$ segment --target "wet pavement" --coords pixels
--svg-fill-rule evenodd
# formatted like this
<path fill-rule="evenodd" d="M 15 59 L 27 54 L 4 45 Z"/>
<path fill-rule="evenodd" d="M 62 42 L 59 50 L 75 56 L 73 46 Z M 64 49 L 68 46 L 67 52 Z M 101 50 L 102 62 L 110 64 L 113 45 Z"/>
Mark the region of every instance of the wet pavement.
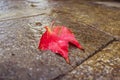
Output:
<path fill-rule="evenodd" d="M 99 52 L 91 58 L 90 58 L 84 62 L 84 63 L 80 65 L 72 71 L 68 73 L 68 74 L 63 77 L 61 77 L 58 79 L 55 80 L 119 80 L 120 78 L 120 63 L 119 65 L 120 61 L 120 42 L 116 42 L 118 41 L 114 42 L 114 43 L 109 45 L 100 52 Z"/>
<path fill-rule="evenodd" d="M 119 80 L 120 76 L 120 69 L 119 65 L 120 61 L 120 10 L 119 5 L 120 3 L 116 2 L 105 2 L 89 1 L 71 0 L 67 1 L 61 0 L 0 0 L 0 80 L 90 80 Z M 73 46 L 69 46 L 69 56 L 71 64 L 67 64 L 62 57 L 59 56 L 50 51 L 40 51 L 37 49 L 40 37 L 45 30 L 43 27 L 50 24 L 54 20 L 56 21 L 56 25 L 63 25 L 68 27 L 74 32 L 75 36 L 85 49 L 85 53 Z"/>

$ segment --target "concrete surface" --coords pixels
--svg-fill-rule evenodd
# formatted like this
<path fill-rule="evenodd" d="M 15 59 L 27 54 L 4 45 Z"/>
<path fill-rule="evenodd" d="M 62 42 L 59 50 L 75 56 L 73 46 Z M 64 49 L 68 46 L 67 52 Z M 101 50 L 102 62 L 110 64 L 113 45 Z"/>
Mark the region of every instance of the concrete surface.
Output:
<path fill-rule="evenodd" d="M 65 76 L 58 80 L 119 80 L 120 78 L 120 63 L 119 65 L 120 61 L 120 42 L 116 41 L 117 42 L 112 42 L 114 43 L 110 44 L 100 52 L 98 52 L 98 53 L 87 60 L 82 64 L 80 65 L 72 71 L 70 72 Z"/>
<path fill-rule="evenodd" d="M 107 6 L 106 3 L 102 5 L 93 0 L 91 1 L 87 1 L 71 0 L 67 1 L 61 0 L 0 0 L 0 80 L 70 80 L 118 80 L 120 77 L 119 73 L 120 67 L 119 68 L 120 58 L 120 21 L 120 10 L 118 6 Z M 64 25 L 71 29 L 74 32 L 75 36 L 85 49 L 85 53 L 81 51 L 75 47 L 71 45 L 69 48 L 69 56 L 71 64 L 67 64 L 63 58 L 55 54 L 50 51 L 40 51 L 37 49 L 40 37 L 45 30 L 43 27 L 51 24 L 52 20 L 56 20 L 56 25 Z M 119 4 L 118 1 L 116 4 Z"/>

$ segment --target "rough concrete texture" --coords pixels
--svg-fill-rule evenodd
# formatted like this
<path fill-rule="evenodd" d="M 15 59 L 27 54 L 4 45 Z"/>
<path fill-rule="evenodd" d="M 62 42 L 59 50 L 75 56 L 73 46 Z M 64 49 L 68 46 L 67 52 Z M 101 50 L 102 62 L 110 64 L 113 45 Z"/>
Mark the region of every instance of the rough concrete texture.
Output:
<path fill-rule="evenodd" d="M 109 32 L 107 33 L 110 34 L 120 39 L 120 22 L 120 18 L 117 16 L 120 16 L 120 10 L 118 6 L 120 5 L 120 3 L 103 2 L 105 3 L 95 1 L 89 2 L 91 1 L 72 0 L 67 1 L 57 0 L 23 0 L 1 0 L 0 3 L 1 7 L 0 16 L 1 21 L 8 19 L 29 17 L 31 16 L 44 15 L 48 15 L 53 17 L 54 19 L 58 13 L 58 16 L 62 15 L 67 16 L 69 16 L 66 18 L 70 18 L 76 22 L 82 22 L 90 25 L 96 27 L 96 28 L 105 32 Z M 96 3 L 100 4 L 104 4 L 102 5 L 96 5 Z M 107 5 L 111 5 L 107 7 L 106 7 Z M 117 5 L 117 7 L 115 6 L 113 5 Z M 52 11 L 53 13 L 53 14 L 51 13 Z M 114 29 L 113 27 L 114 25 Z"/>
<path fill-rule="evenodd" d="M 2 22 L 0 22 L 0 29 L 2 30 L 1 39 L 0 46 L 1 44 L 1 54 L 0 58 L 1 62 L 5 63 L 5 64 L 10 62 L 10 64 L 13 63 L 13 64 L 16 63 L 16 66 L 27 69 L 30 72 L 27 74 L 31 73 L 32 78 L 35 78 L 35 80 L 42 78 L 47 80 L 48 79 L 52 79 L 56 77 L 61 74 L 64 74 L 71 70 L 76 66 L 78 65 L 87 58 L 89 57 L 87 56 L 93 55 L 95 51 L 96 51 L 103 46 L 107 44 L 111 41 L 113 40 L 113 38 L 88 26 L 83 25 L 75 24 L 70 23 L 71 25 L 71 30 L 73 30 L 78 40 L 82 42 L 80 43 L 85 45 L 83 45 L 85 48 L 86 52 L 84 53 L 78 49 L 72 46 L 70 47 L 69 54 L 70 54 L 69 56 L 71 61 L 71 65 L 66 64 L 66 63 L 63 58 L 60 57 L 49 51 L 42 52 L 37 49 L 40 36 L 42 32 L 41 30 L 43 29 L 42 26 L 35 26 L 35 21 L 36 23 L 38 19 L 41 22 L 42 22 L 40 18 L 39 16 L 32 18 L 19 19 Z M 73 25 L 77 28 L 74 28 L 72 25 Z M 4 73 L 4 72 L 6 69 L 1 72 Z M 15 74 L 17 73 L 12 72 Z M 80 35 L 79 33 L 80 31 Z M 94 35 L 95 34 L 97 35 Z"/>
<path fill-rule="evenodd" d="M 49 13 L 49 11 L 50 11 L 52 6 L 50 6 L 50 3 L 49 5 L 47 0 L 0 0 L 0 13 L 1 17 L 0 15 L 0 21 L 6 20 L 7 19 L 12 19 L 19 18 L 23 17 L 21 18 L 27 17 L 30 16 L 28 17 L 32 16 L 41 15 Z"/>
<path fill-rule="evenodd" d="M 61 79 L 56 79 L 59 80 L 119 80 L 120 78 L 120 42 L 115 42 L 111 44 L 105 48 L 100 52 L 90 58 L 82 64 L 66 75 L 67 76 L 61 77 Z"/>
<path fill-rule="evenodd" d="M 78 0 L 79 1 L 69 0 L 71 1 L 60 2 L 63 4 L 58 5 L 60 6 L 56 8 L 52 11 L 54 12 L 53 15 L 55 15 L 55 11 L 57 14 L 58 12 L 61 19 L 62 15 L 67 16 L 69 16 L 64 18 L 71 19 L 75 22 L 80 22 L 93 26 L 99 30 L 106 32 L 108 32 L 106 33 L 114 36 L 118 38 L 120 38 L 120 16 L 119 18 L 120 14 L 120 10 L 119 8 L 114 6 L 114 5 L 118 5 L 119 4 L 120 6 L 120 3 L 115 4 L 113 1 L 113 6 L 115 7 L 109 6 L 110 7 L 105 6 L 108 4 L 108 5 L 112 3 L 107 2 L 109 3 L 104 2 L 107 4 L 105 5 L 98 5 L 94 3 L 97 3 L 97 1 L 95 2 L 85 2 Z"/>
<path fill-rule="evenodd" d="M 120 9 L 117 7 L 109 7 L 101 5 L 96 4 L 94 0 L 92 1 L 87 1 L 71 0 L 67 1 L 61 0 L 0 0 L 0 80 L 42 80 L 57 79 L 61 79 L 65 77 L 67 80 L 66 76 L 72 75 L 71 71 L 77 70 L 76 67 L 80 65 L 80 66 L 84 64 L 84 62 L 88 62 L 88 58 L 92 60 L 91 57 L 94 55 L 99 55 L 104 53 L 99 51 L 105 48 L 106 49 L 110 43 L 115 42 L 115 43 L 111 45 L 115 45 L 120 46 L 116 44 L 118 43 L 119 45 L 119 36 L 120 32 L 119 27 L 119 19 L 120 19 L 119 15 Z M 70 65 L 66 63 L 64 59 L 61 57 L 55 54 L 50 51 L 40 51 L 37 49 L 40 37 L 45 30 L 43 27 L 46 25 L 50 25 L 51 21 L 53 20 L 57 21 L 55 25 L 64 25 L 71 29 L 74 33 L 77 39 L 85 49 L 85 53 L 81 51 L 75 47 L 71 45 L 69 48 L 69 56 L 71 63 Z M 94 72 L 88 71 L 88 74 L 92 73 L 96 74 L 97 72 L 98 71 Z M 113 47 L 113 51 L 120 52 L 114 47 Z M 119 69 L 119 67 L 112 71 L 115 73 L 116 69 Z M 114 53 L 110 53 L 108 54 L 115 55 L 115 53 Z M 108 28 L 109 25 L 107 24 L 113 24 L 109 27 Z M 113 60 L 116 56 L 112 56 Z M 101 76 L 103 74 L 99 74 L 100 72 L 97 74 Z M 84 79 L 87 78 L 86 74 L 84 78 Z M 86 70 L 84 66 L 83 71 Z M 104 63 L 104 65 L 107 65 L 107 63 Z M 78 77 L 75 79 L 79 79 L 79 75 Z M 73 79 L 75 78 L 71 77 L 69 78 Z M 116 61 L 119 61 L 119 57 L 118 59 Z M 112 76 L 114 77 L 112 78 L 118 78 L 116 77 Z M 106 79 L 111 79 L 107 77 Z M 118 42 L 114 41 L 118 40 Z M 113 64 L 113 66 L 115 65 L 117 64 Z M 106 69 L 107 70 L 105 66 L 105 71 Z M 94 64 L 94 59 L 93 62 Z M 97 71 L 97 66 L 96 69 Z M 106 74 L 108 73 L 103 73 Z"/>

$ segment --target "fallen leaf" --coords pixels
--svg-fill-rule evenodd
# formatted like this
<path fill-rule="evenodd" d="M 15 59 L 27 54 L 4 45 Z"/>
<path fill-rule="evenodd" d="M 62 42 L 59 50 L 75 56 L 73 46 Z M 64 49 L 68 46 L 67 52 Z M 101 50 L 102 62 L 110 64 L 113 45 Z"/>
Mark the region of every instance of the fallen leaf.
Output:
<path fill-rule="evenodd" d="M 46 31 L 42 36 L 39 43 L 38 49 L 43 50 L 50 50 L 55 53 L 60 55 L 65 59 L 67 63 L 70 63 L 68 56 L 68 51 L 69 43 L 73 44 L 74 45 L 79 48 L 79 49 L 84 50 L 75 38 L 74 34 L 66 27 L 64 26 L 56 26 L 52 28 L 51 28 L 47 26 L 45 27 L 46 29 Z"/>

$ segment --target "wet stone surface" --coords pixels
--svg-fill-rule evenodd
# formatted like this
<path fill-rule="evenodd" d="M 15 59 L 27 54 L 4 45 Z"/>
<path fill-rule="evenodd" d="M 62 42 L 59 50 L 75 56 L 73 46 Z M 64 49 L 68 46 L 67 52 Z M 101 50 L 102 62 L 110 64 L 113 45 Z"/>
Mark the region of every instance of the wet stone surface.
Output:
<path fill-rule="evenodd" d="M 59 80 L 119 80 L 120 78 L 120 63 L 119 65 L 120 61 L 120 42 L 115 42 L 111 44 L 104 49 L 102 51 L 90 58 L 82 64 L 76 68 L 76 69 L 70 72 L 70 73 L 63 77 L 60 78 L 62 79 L 56 79 Z"/>
<path fill-rule="evenodd" d="M 120 8 L 117 7 L 107 6 L 108 3 L 109 6 L 109 4 L 112 5 L 112 1 L 110 4 L 109 2 L 107 3 L 105 2 L 105 4 L 103 3 L 105 5 L 100 4 L 102 5 L 97 5 L 97 1 L 90 2 L 80 1 L 69 0 L 69 1 L 62 2 L 61 0 L 61 3 L 57 8 L 55 7 L 52 12 L 53 12 L 53 16 L 54 15 L 60 14 L 58 15 L 61 19 L 62 15 L 66 16 L 68 17 L 64 17 L 68 19 L 68 20 L 70 19 L 74 21 L 75 22 L 81 22 L 92 26 L 98 29 L 99 30 L 106 32 L 106 33 L 116 37 L 119 38 L 120 38 Z M 120 6 L 120 3 L 115 4 L 117 5 L 119 4 Z M 113 4 L 114 5 L 115 5 L 114 1 Z"/>
<path fill-rule="evenodd" d="M 47 16 L 36 16 L 38 17 L 27 18 L 12 20 L 7 21 L 3 22 L 0 22 L 0 28 L 3 32 L 3 36 L 1 35 L 0 34 L 1 39 L 0 44 L 1 51 L 0 55 L 1 67 L 3 63 L 7 68 L 7 64 L 8 65 L 12 63 L 17 63 L 15 64 L 17 65 L 12 67 L 18 67 L 23 68 L 27 71 L 29 72 L 25 73 L 32 77 L 29 79 L 39 80 L 40 78 L 44 80 L 52 79 L 62 74 L 64 74 L 71 70 L 76 66 L 78 65 L 89 56 L 91 55 L 98 49 L 109 42 L 109 41 L 113 40 L 113 38 L 88 26 L 82 24 L 76 23 L 70 23 L 69 28 L 75 33 L 76 37 L 81 43 L 85 48 L 86 52 L 84 53 L 78 49 L 72 46 L 70 46 L 69 52 L 70 62 L 71 60 L 71 65 L 67 64 L 66 63 L 63 58 L 49 51 L 42 52 L 37 49 L 38 45 L 39 39 L 41 35 L 44 31 L 43 26 L 45 25 L 49 25 L 45 23 L 50 23 L 50 18 L 44 18 Z M 9 72 L 7 73 L 10 74 L 12 73 L 8 71 L 6 71 L 10 69 L 6 69 L 1 71 L 3 73 Z M 40 26 L 36 26 L 36 22 L 40 21 L 42 25 Z M 12 77 L 15 78 L 19 76 L 9 75 L 8 78 Z M 1 77 L 5 77 L 6 75 L 7 74 L 3 75 L 0 75 Z M 18 74 L 16 73 L 12 72 L 15 74 Z M 69 22 L 70 21 L 66 22 L 69 23 Z M 16 71 L 17 68 L 15 68 Z M 73 27 L 75 26 L 76 28 Z M 18 71 L 19 73 L 19 68 Z"/>
<path fill-rule="evenodd" d="M 62 0 L 8 0 L 0 0 L 0 80 L 46 80 L 53 79 L 61 75 L 63 75 L 74 69 L 74 68 L 78 66 L 90 56 L 91 56 L 103 48 L 108 44 L 115 40 L 114 39 L 114 38 L 103 32 L 96 29 L 97 28 L 101 30 L 105 31 L 119 37 L 119 10 L 118 8 L 112 9 L 114 8 L 107 8 L 96 5 L 92 5 L 91 2 L 87 2 L 75 0 L 64 1 Z M 85 53 L 81 51 L 75 47 L 71 45 L 70 44 L 69 51 L 69 56 L 71 63 L 70 65 L 66 63 L 64 59 L 61 57 L 55 54 L 50 51 L 40 51 L 37 49 L 38 47 L 39 40 L 42 34 L 45 30 L 43 27 L 50 24 L 52 20 L 56 20 L 56 25 L 62 25 L 66 26 L 71 29 L 74 33 L 77 39 L 85 49 Z M 114 21 L 110 22 L 110 24 L 115 23 L 114 30 L 112 33 L 104 29 L 102 29 L 104 26 L 100 24 L 108 25 L 109 19 Z M 112 13 L 109 13 L 114 15 L 110 17 L 106 11 L 107 10 Z M 97 11 L 96 12 L 97 9 L 100 16 L 96 15 Z M 90 25 L 92 25 L 96 26 L 96 28 L 91 27 Z M 106 29 L 110 28 L 111 30 L 111 27 L 105 26 Z M 101 20 L 107 15 L 109 16 L 105 17 L 107 21 L 105 19 Z M 118 13 L 112 14 L 117 11 L 118 9 Z M 91 11 L 91 10 L 95 10 L 96 11 Z M 102 8 L 106 8 L 102 10 Z M 102 21 L 105 20 L 106 22 Z M 102 28 L 100 27 L 103 26 Z"/>
<path fill-rule="evenodd" d="M 52 53 L 49 51 L 42 52 L 37 49 L 38 45 L 38 38 L 40 38 L 40 34 L 41 35 L 39 32 L 40 29 L 40 33 L 42 30 L 39 25 L 39 28 L 36 32 L 36 29 L 38 26 L 35 26 L 32 25 L 31 22 L 34 24 L 35 25 L 35 23 L 34 21 L 33 23 L 31 19 L 30 20 L 25 18 L 25 19 L 14 20 L 2 22 L 0 22 L 0 28 L 3 32 L 2 34 L 5 36 L 0 35 L 1 39 L 0 44 L 0 61 L 1 65 L 0 67 L 1 69 L 0 74 L 1 72 L 0 77 L 6 80 L 6 78 L 9 80 L 12 78 L 12 79 L 17 80 L 24 80 L 25 77 L 25 80 L 29 79 L 32 80 L 38 80 L 40 79 L 45 80 L 55 78 L 53 77 L 57 76 L 63 72 L 67 71 L 72 68 L 72 67 L 65 63 L 65 61 L 61 58 L 53 53 Z M 2 69 L 3 66 L 5 66 L 6 67 Z M 22 75 L 16 75 L 18 74 L 24 74 Z M 31 28 L 32 26 L 33 26 L 33 28 Z M 22 67 L 23 71 L 21 69 Z M 11 65 L 14 64 L 16 65 Z M 36 19 L 35 21 L 37 21 Z M 36 33 L 37 32 L 39 33 Z M 11 66 L 8 66 L 9 65 Z M 67 68 L 69 69 L 66 69 Z M 20 77 L 21 76 L 23 77 Z"/>
<path fill-rule="evenodd" d="M 30 17 L 31 16 L 42 15 L 46 14 L 47 15 L 50 11 L 52 7 L 53 4 L 51 2 L 50 4 L 48 0 L 0 0 L 0 21 L 3 21 L 7 19 L 12 19 L 19 18 Z"/>
<path fill-rule="evenodd" d="M 0 0 L 0 21 L 2 21 L 8 19 L 20 18 L 33 16 L 40 15 L 47 15 L 51 16 L 55 19 L 57 14 L 57 16 L 59 16 L 63 15 L 68 17 L 69 18 L 73 19 L 76 22 L 83 22 L 83 23 L 91 25 L 95 27 L 100 30 L 105 31 L 103 32 L 108 32 L 108 34 L 112 35 L 120 39 L 120 27 L 119 29 L 120 23 L 120 9 L 119 7 L 111 6 L 107 6 L 110 5 L 115 5 L 119 6 L 120 3 L 110 2 L 104 2 L 104 3 L 97 1 L 99 2 L 92 0 L 94 1 L 74 0 L 65 1 L 59 0 L 8 0 Z"/>

